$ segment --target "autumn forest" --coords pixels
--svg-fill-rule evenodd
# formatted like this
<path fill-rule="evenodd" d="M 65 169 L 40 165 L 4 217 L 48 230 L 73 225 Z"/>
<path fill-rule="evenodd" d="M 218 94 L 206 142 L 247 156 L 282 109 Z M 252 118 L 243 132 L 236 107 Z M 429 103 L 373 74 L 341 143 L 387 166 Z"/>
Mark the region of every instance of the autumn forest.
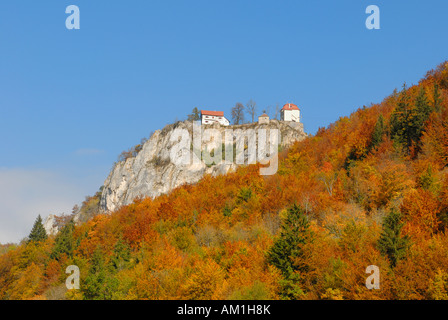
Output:
<path fill-rule="evenodd" d="M 361 108 L 285 150 L 280 151 L 278 173 L 271 176 L 260 176 L 258 165 L 243 166 L 232 173 L 216 177 L 206 176 L 196 184 L 179 187 L 170 193 L 153 199 L 143 198 L 108 215 L 96 212 L 99 194 L 87 198 L 80 209 L 93 217 L 77 224 L 66 217 L 61 231 L 55 236 L 48 236 L 36 227 L 21 244 L 0 249 L 0 299 L 152 299 L 233 299 L 299 300 L 304 299 L 355 300 L 360 299 L 417 299 L 448 300 L 448 61 L 431 70 L 417 85 L 404 85 L 379 103 Z M 77 265 L 80 271 L 80 290 L 67 290 L 65 283 L 67 278 L 66 267 Z M 380 289 L 366 289 L 366 267 L 376 265 L 380 271 Z"/>

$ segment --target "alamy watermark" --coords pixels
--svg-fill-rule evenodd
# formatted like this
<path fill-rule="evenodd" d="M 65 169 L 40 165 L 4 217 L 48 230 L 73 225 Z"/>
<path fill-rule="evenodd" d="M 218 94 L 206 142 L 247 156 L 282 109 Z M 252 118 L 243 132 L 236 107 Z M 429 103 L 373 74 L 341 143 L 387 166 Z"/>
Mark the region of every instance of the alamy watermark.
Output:
<path fill-rule="evenodd" d="M 370 5 L 366 8 L 365 13 L 370 15 L 366 18 L 365 24 L 366 28 L 370 30 L 376 30 L 380 29 L 380 8 L 376 5 Z M 66 7 L 66 13 L 71 15 L 66 18 L 66 28 L 69 30 L 74 30 L 72 29 L 79 30 L 80 28 L 80 10 L 78 6 L 74 5 L 70 5 Z"/>
<path fill-rule="evenodd" d="M 69 30 L 75 29 L 78 30 L 80 29 L 80 11 L 78 6 L 74 5 L 70 5 L 66 7 L 66 11 L 65 12 L 70 15 L 66 18 L 66 28 Z"/>
<path fill-rule="evenodd" d="M 366 279 L 366 282 L 365 284 L 368 290 L 376 289 L 376 290 L 380 289 L 380 270 L 378 266 L 374 265 L 369 265 L 366 269 L 366 273 L 371 275 Z"/>
<path fill-rule="evenodd" d="M 365 273 L 369 275 L 366 280 L 365 285 L 368 290 L 373 290 L 371 289 L 380 290 L 380 270 L 378 266 L 374 265 L 370 265 L 366 268 Z M 76 290 L 80 289 L 80 270 L 78 266 L 74 265 L 71 265 L 66 268 L 66 273 L 70 275 L 66 278 L 66 288 L 69 290 Z"/>
<path fill-rule="evenodd" d="M 71 265 L 66 268 L 66 274 L 70 274 L 70 275 L 66 280 L 66 286 L 67 290 L 80 289 L 80 270 L 78 266 L 74 265 Z"/>
<path fill-rule="evenodd" d="M 365 14 L 370 14 L 367 18 L 365 22 L 366 28 L 370 30 L 374 30 L 372 29 L 379 30 L 380 28 L 380 10 L 378 6 L 374 5 L 369 5 L 366 9 Z"/>

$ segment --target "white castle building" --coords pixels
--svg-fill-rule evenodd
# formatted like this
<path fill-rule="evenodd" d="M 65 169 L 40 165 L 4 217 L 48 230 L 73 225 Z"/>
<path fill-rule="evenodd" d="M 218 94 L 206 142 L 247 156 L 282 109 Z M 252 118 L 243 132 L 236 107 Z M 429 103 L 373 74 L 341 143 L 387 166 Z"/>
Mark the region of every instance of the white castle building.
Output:
<path fill-rule="evenodd" d="M 281 120 L 284 121 L 300 122 L 300 118 L 301 114 L 300 115 L 300 110 L 297 106 L 297 105 L 290 103 L 286 103 L 283 107 L 280 112 L 281 112 Z"/>
<path fill-rule="evenodd" d="M 224 112 L 222 111 L 213 111 L 201 110 L 201 124 L 211 124 L 216 122 L 224 126 L 229 126 L 230 123 L 228 119 L 224 117 Z"/>

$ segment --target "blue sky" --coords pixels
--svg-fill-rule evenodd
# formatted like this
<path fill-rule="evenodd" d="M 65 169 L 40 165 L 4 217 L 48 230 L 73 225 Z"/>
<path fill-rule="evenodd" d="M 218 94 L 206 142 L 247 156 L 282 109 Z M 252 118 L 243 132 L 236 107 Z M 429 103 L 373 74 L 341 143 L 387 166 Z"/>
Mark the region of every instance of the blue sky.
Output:
<path fill-rule="evenodd" d="M 183 120 L 193 107 L 225 111 L 227 117 L 236 102 L 256 101 L 260 112 L 270 106 L 292 102 L 300 106 L 306 131 L 312 133 L 363 106 L 380 101 L 405 82 L 416 83 L 426 72 L 448 58 L 447 24 L 448 2 L 443 0 L 301 1 L 198 0 L 184 1 L 118 1 L 55 0 L 35 1 L 16 0 L 0 2 L 0 193 L 0 242 L 17 241 L 27 235 L 37 214 L 70 213 L 72 206 L 98 190 L 120 152 L 138 143 L 140 139 L 176 120 Z M 65 7 L 73 4 L 79 7 L 81 15 L 81 30 L 67 30 L 65 26 Z M 381 30 L 369 30 L 365 28 L 366 6 L 375 4 L 381 9 Z"/>

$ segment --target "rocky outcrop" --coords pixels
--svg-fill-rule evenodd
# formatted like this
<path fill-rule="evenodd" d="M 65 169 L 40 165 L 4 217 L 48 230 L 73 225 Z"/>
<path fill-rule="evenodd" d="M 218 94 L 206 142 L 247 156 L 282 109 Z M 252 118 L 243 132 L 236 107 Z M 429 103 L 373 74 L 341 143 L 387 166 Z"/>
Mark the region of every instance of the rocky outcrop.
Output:
<path fill-rule="evenodd" d="M 103 212 L 111 212 L 124 205 L 130 204 L 136 197 L 155 197 L 169 192 L 180 185 L 196 183 L 206 174 L 216 175 L 224 174 L 235 169 L 239 165 L 233 161 L 221 161 L 206 164 L 206 161 L 200 161 L 201 152 L 196 151 L 198 144 L 196 134 L 200 134 L 200 150 L 214 153 L 218 150 L 225 149 L 225 137 L 229 130 L 241 134 L 233 137 L 233 148 L 236 154 L 235 146 L 241 143 L 244 147 L 244 157 L 246 164 L 249 157 L 248 150 L 248 140 L 242 140 L 245 133 L 259 132 L 259 129 L 266 129 L 269 135 L 270 129 L 279 129 L 281 140 L 280 145 L 286 147 L 297 141 L 306 138 L 303 128 L 303 124 L 272 120 L 267 124 L 260 124 L 256 123 L 225 127 L 218 124 L 203 126 L 198 126 L 189 121 L 175 123 L 167 126 L 161 130 L 157 130 L 143 146 L 140 152 L 135 156 L 120 162 L 117 162 L 104 183 L 103 190 L 100 202 L 100 207 Z M 206 129 L 213 129 L 216 134 L 208 137 L 204 135 Z M 185 163 L 180 165 L 175 161 L 181 159 L 190 159 Z M 268 145 L 260 153 L 269 155 Z M 188 147 L 179 148 L 180 143 L 184 143 Z M 199 156 L 196 162 L 192 159 L 195 154 Z M 181 141 L 179 136 L 180 132 L 184 134 Z M 216 132 L 223 138 L 217 139 Z M 257 143 L 257 150 L 261 148 Z"/>
<path fill-rule="evenodd" d="M 50 214 L 45 220 L 43 224 L 44 229 L 45 229 L 48 236 L 52 236 L 57 234 L 59 230 L 58 225 L 58 223 L 56 219 L 56 216 L 52 214 Z"/>

